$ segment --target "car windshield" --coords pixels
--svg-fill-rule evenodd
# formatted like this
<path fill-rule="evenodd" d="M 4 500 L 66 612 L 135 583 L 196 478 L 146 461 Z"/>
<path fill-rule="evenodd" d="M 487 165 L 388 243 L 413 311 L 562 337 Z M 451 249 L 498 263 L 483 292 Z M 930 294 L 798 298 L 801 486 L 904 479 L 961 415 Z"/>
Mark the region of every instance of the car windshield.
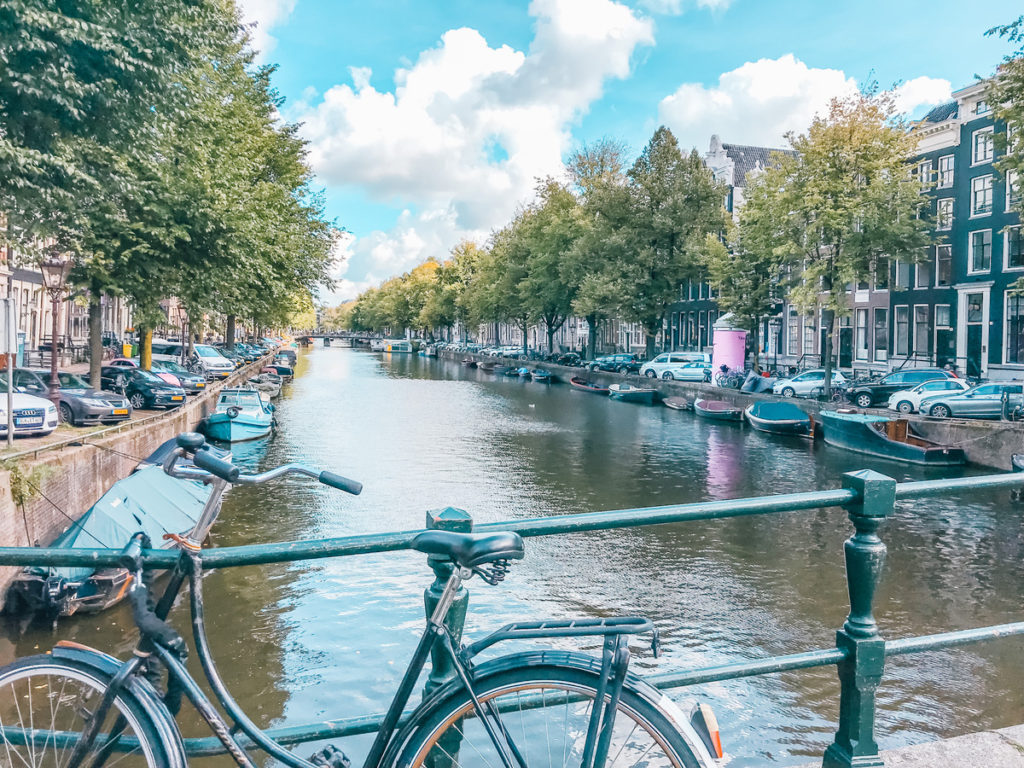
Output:
<path fill-rule="evenodd" d="M 153 383 L 166 384 L 166 382 L 158 376 L 150 371 L 146 371 L 141 369 L 135 369 L 135 375 L 141 379 Z"/>
<path fill-rule="evenodd" d="M 177 363 L 168 361 L 154 361 L 153 364 L 154 369 L 177 374 L 178 373 L 184 374 L 188 373 L 187 369 Z"/>
<path fill-rule="evenodd" d="M 198 355 L 202 357 L 217 357 L 221 356 L 219 352 L 212 347 L 205 345 L 196 345 L 195 350 Z"/>
<path fill-rule="evenodd" d="M 62 372 L 58 372 L 58 378 L 61 388 L 72 389 L 80 388 L 81 389 L 90 389 L 90 384 L 77 375 L 72 373 Z"/>

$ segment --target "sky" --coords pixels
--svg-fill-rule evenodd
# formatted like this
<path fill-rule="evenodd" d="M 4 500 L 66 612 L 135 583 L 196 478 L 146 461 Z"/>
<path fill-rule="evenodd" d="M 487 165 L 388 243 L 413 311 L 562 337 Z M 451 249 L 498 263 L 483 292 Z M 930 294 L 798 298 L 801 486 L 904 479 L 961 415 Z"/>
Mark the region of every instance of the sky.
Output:
<path fill-rule="evenodd" d="M 301 124 L 317 186 L 326 192 L 327 214 L 345 232 L 336 251 L 335 289 L 320 298 L 332 306 L 433 256 L 442 261 L 463 238 L 482 243 L 531 197 L 537 179 L 562 174 L 564 160 L 578 147 L 607 137 L 619 139 L 638 155 L 659 124 L 669 126 L 683 147 L 706 152 L 712 133 L 726 142 L 784 148 L 786 131 L 802 131 L 832 97 L 845 95 L 872 81 L 895 90 L 899 106 L 915 117 L 981 76 L 989 75 L 1010 47 L 984 32 L 1021 14 L 1017 0 L 723 0 L 372 0 L 238 0 L 261 62 L 278 65 L 272 81 L 285 99 L 283 119 Z"/>

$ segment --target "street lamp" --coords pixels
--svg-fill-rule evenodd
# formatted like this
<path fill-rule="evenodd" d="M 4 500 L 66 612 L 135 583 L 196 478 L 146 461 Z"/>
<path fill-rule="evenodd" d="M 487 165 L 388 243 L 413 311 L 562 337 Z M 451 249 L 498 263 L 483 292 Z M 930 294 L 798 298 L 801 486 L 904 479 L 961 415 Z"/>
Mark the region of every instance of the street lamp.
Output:
<path fill-rule="evenodd" d="M 779 341 L 779 335 L 782 325 L 781 319 L 777 316 L 774 316 L 769 319 L 768 324 L 771 336 L 773 357 L 773 370 L 777 370 L 777 360 Z"/>
<path fill-rule="evenodd" d="M 44 286 L 51 299 L 52 328 L 51 341 L 51 356 L 50 387 L 49 396 L 55 406 L 59 406 L 58 350 L 59 316 L 61 300 L 72 265 L 66 253 L 55 253 L 41 262 L 40 267 Z"/>
<path fill-rule="evenodd" d="M 185 367 L 186 363 L 187 348 L 186 341 L 186 324 L 188 320 L 188 315 L 186 310 L 181 303 L 176 305 L 175 310 L 180 331 L 181 355 L 181 365 Z"/>

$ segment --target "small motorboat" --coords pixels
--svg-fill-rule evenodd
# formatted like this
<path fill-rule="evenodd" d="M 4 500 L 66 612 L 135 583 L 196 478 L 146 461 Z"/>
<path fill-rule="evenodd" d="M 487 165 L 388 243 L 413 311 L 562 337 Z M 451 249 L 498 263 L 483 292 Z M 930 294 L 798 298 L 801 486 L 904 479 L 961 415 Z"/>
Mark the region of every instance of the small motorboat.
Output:
<path fill-rule="evenodd" d="M 728 402 L 719 400 L 704 400 L 695 400 L 693 404 L 693 409 L 696 414 L 708 419 L 724 421 L 732 421 L 741 422 L 743 419 L 743 409 Z"/>
<path fill-rule="evenodd" d="M 825 443 L 852 451 L 910 463 L 934 466 L 950 466 L 966 464 L 966 455 L 963 448 L 941 445 L 914 433 L 907 419 L 855 412 L 823 411 L 819 414 L 822 424 Z"/>
<path fill-rule="evenodd" d="M 274 425 L 274 406 L 270 404 L 259 390 L 252 388 L 226 388 L 220 392 L 215 412 L 201 421 L 199 429 L 210 438 L 226 442 L 238 442 L 258 439 L 270 433 Z"/>
<path fill-rule="evenodd" d="M 652 388 L 639 387 L 629 384 L 613 384 L 609 386 L 609 395 L 611 399 L 627 402 L 636 402 L 640 403 L 653 404 L 656 394 L 656 390 Z"/>
<path fill-rule="evenodd" d="M 297 353 L 295 350 L 286 348 L 278 351 L 275 357 L 275 363 L 284 364 L 294 368 L 297 362 Z"/>
<path fill-rule="evenodd" d="M 536 382 L 543 383 L 550 383 L 552 379 L 552 375 L 549 371 L 542 369 L 535 369 L 531 371 L 531 379 Z"/>
<path fill-rule="evenodd" d="M 67 549 L 121 548 L 135 532 L 144 531 L 156 547 L 170 548 L 178 545 L 164 538 L 164 534 L 178 534 L 200 543 L 204 541 L 220 510 L 220 494 L 213 495 L 211 485 L 172 477 L 163 472 L 162 462 L 178 444 L 171 438 L 135 467 L 130 475 L 118 481 L 85 513 L 48 546 Z M 113 567 L 97 569 L 79 566 L 57 567 L 30 566 L 16 576 L 9 589 L 5 606 L 6 613 L 40 613 L 53 617 L 102 611 L 120 601 L 127 592 L 131 577 L 126 569 Z M 231 460 L 231 453 L 212 446 L 207 449 L 219 458 Z M 178 458 L 178 466 L 193 466 L 188 458 Z"/>
<path fill-rule="evenodd" d="M 477 363 L 477 369 L 489 373 L 494 371 L 497 364 L 493 361 L 481 361 Z"/>
<path fill-rule="evenodd" d="M 508 366 L 502 371 L 503 375 L 508 376 L 520 376 L 520 369 L 512 366 Z"/>
<path fill-rule="evenodd" d="M 532 374 L 531 369 L 526 367 L 521 367 L 516 370 L 516 375 L 522 378 L 530 378 Z"/>
<path fill-rule="evenodd" d="M 665 406 L 671 409 L 681 411 L 693 411 L 693 402 L 683 397 L 669 397 L 662 401 Z"/>
<path fill-rule="evenodd" d="M 279 375 L 275 373 L 265 372 L 252 377 L 248 382 L 249 385 L 264 393 L 271 398 L 276 398 L 280 394 L 283 384 L 283 378 Z"/>
<path fill-rule="evenodd" d="M 460 361 L 462 365 L 468 368 L 477 368 L 477 362 L 470 358 L 464 358 Z"/>
<path fill-rule="evenodd" d="M 604 395 L 609 394 L 609 388 L 600 384 L 593 382 L 575 376 L 570 379 L 570 385 L 574 388 L 583 391 Z"/>
<path fill-rule="evenodd" d="M 793 403 L 786 401 L 760 401 L 751 404 L 744 412 L 748 422 L 753 428 L 759 431 L 776 434 L 813 436 L 813 420 L 809 415 Z"/>

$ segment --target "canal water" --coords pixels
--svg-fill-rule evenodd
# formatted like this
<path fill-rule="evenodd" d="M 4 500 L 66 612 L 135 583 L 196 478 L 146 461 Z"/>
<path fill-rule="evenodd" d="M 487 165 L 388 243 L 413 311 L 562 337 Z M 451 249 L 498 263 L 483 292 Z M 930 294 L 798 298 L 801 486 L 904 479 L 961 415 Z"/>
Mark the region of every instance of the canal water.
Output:
<path fill-rule="evenodd" d="M 937 477 L 938 472 L 874 460 L 803 440 L 771 437 L 734 424 L 712 424 L 670 409 L 620 403 L 568 388 L 503 378 L 445 361 L 318 347 L 300 354 L 295 380 L 277 402 L 280 429 L 270 441 L 236 448 L 237 461 L 255 470 L 301 460 L 363 481 L 364 493 L 356 498 L 299 479 L 231 491 L 211 538 L 212 547 L 421 528 L 427 510 L 450 506 L 466 509 L 479 522 L 834 488 L 843 472 L 869 467 L 904 480 Z M 725 663 L 831 646 L 848 608 L 841 547 L 851 528 L 842 509 L 825 510 L 529 539 L 526 558 L 498 588 L 473 580 L 467 634 L 474 637 L 510 619 L 637 614 L 651 616 L 660 628 L 664 655 L 657 660 L 637 641 L 633 669 L 641 673 Z M 206 600 L 213 647 L 230 687 L 262 725 L 290 725 L 384 710 L 423 625 L 422 590 L 432 579 L 423 554 L 398 553 L 226 570 L 207 575 Z M 1001 491 L 902 504 L 882 532 L 890 554 L 877 602 L 880 627 L 889 638 L 1019 620 L 1023 574 L 1021 510 Z M 879 696 L 879 739 L 883 749 L 963 732 L 1024 722 L 1023 642 L 1012 639 L 957 650 L 891 659 Z M 715 705 L 732 766 L 793 765 L 818 757 L 834 735 L 839 690 L 833 667 L 674 690 L 671 696 L 684 703 L 700 696 Z M 0 661 L 46 649 L 63 637 L 127 655 L 135 638 L 126 608 L 97 616 L 75 617 L 54 628 L 8 624 L 0 640 Z M 369 742 L 362 736 L 339 744 L 360 761 Z M 188 735 L 205 735 L 192 715 L 182 714 Z M 184 604 L 173 617 L 180 628 L 188 627 Z"/>

